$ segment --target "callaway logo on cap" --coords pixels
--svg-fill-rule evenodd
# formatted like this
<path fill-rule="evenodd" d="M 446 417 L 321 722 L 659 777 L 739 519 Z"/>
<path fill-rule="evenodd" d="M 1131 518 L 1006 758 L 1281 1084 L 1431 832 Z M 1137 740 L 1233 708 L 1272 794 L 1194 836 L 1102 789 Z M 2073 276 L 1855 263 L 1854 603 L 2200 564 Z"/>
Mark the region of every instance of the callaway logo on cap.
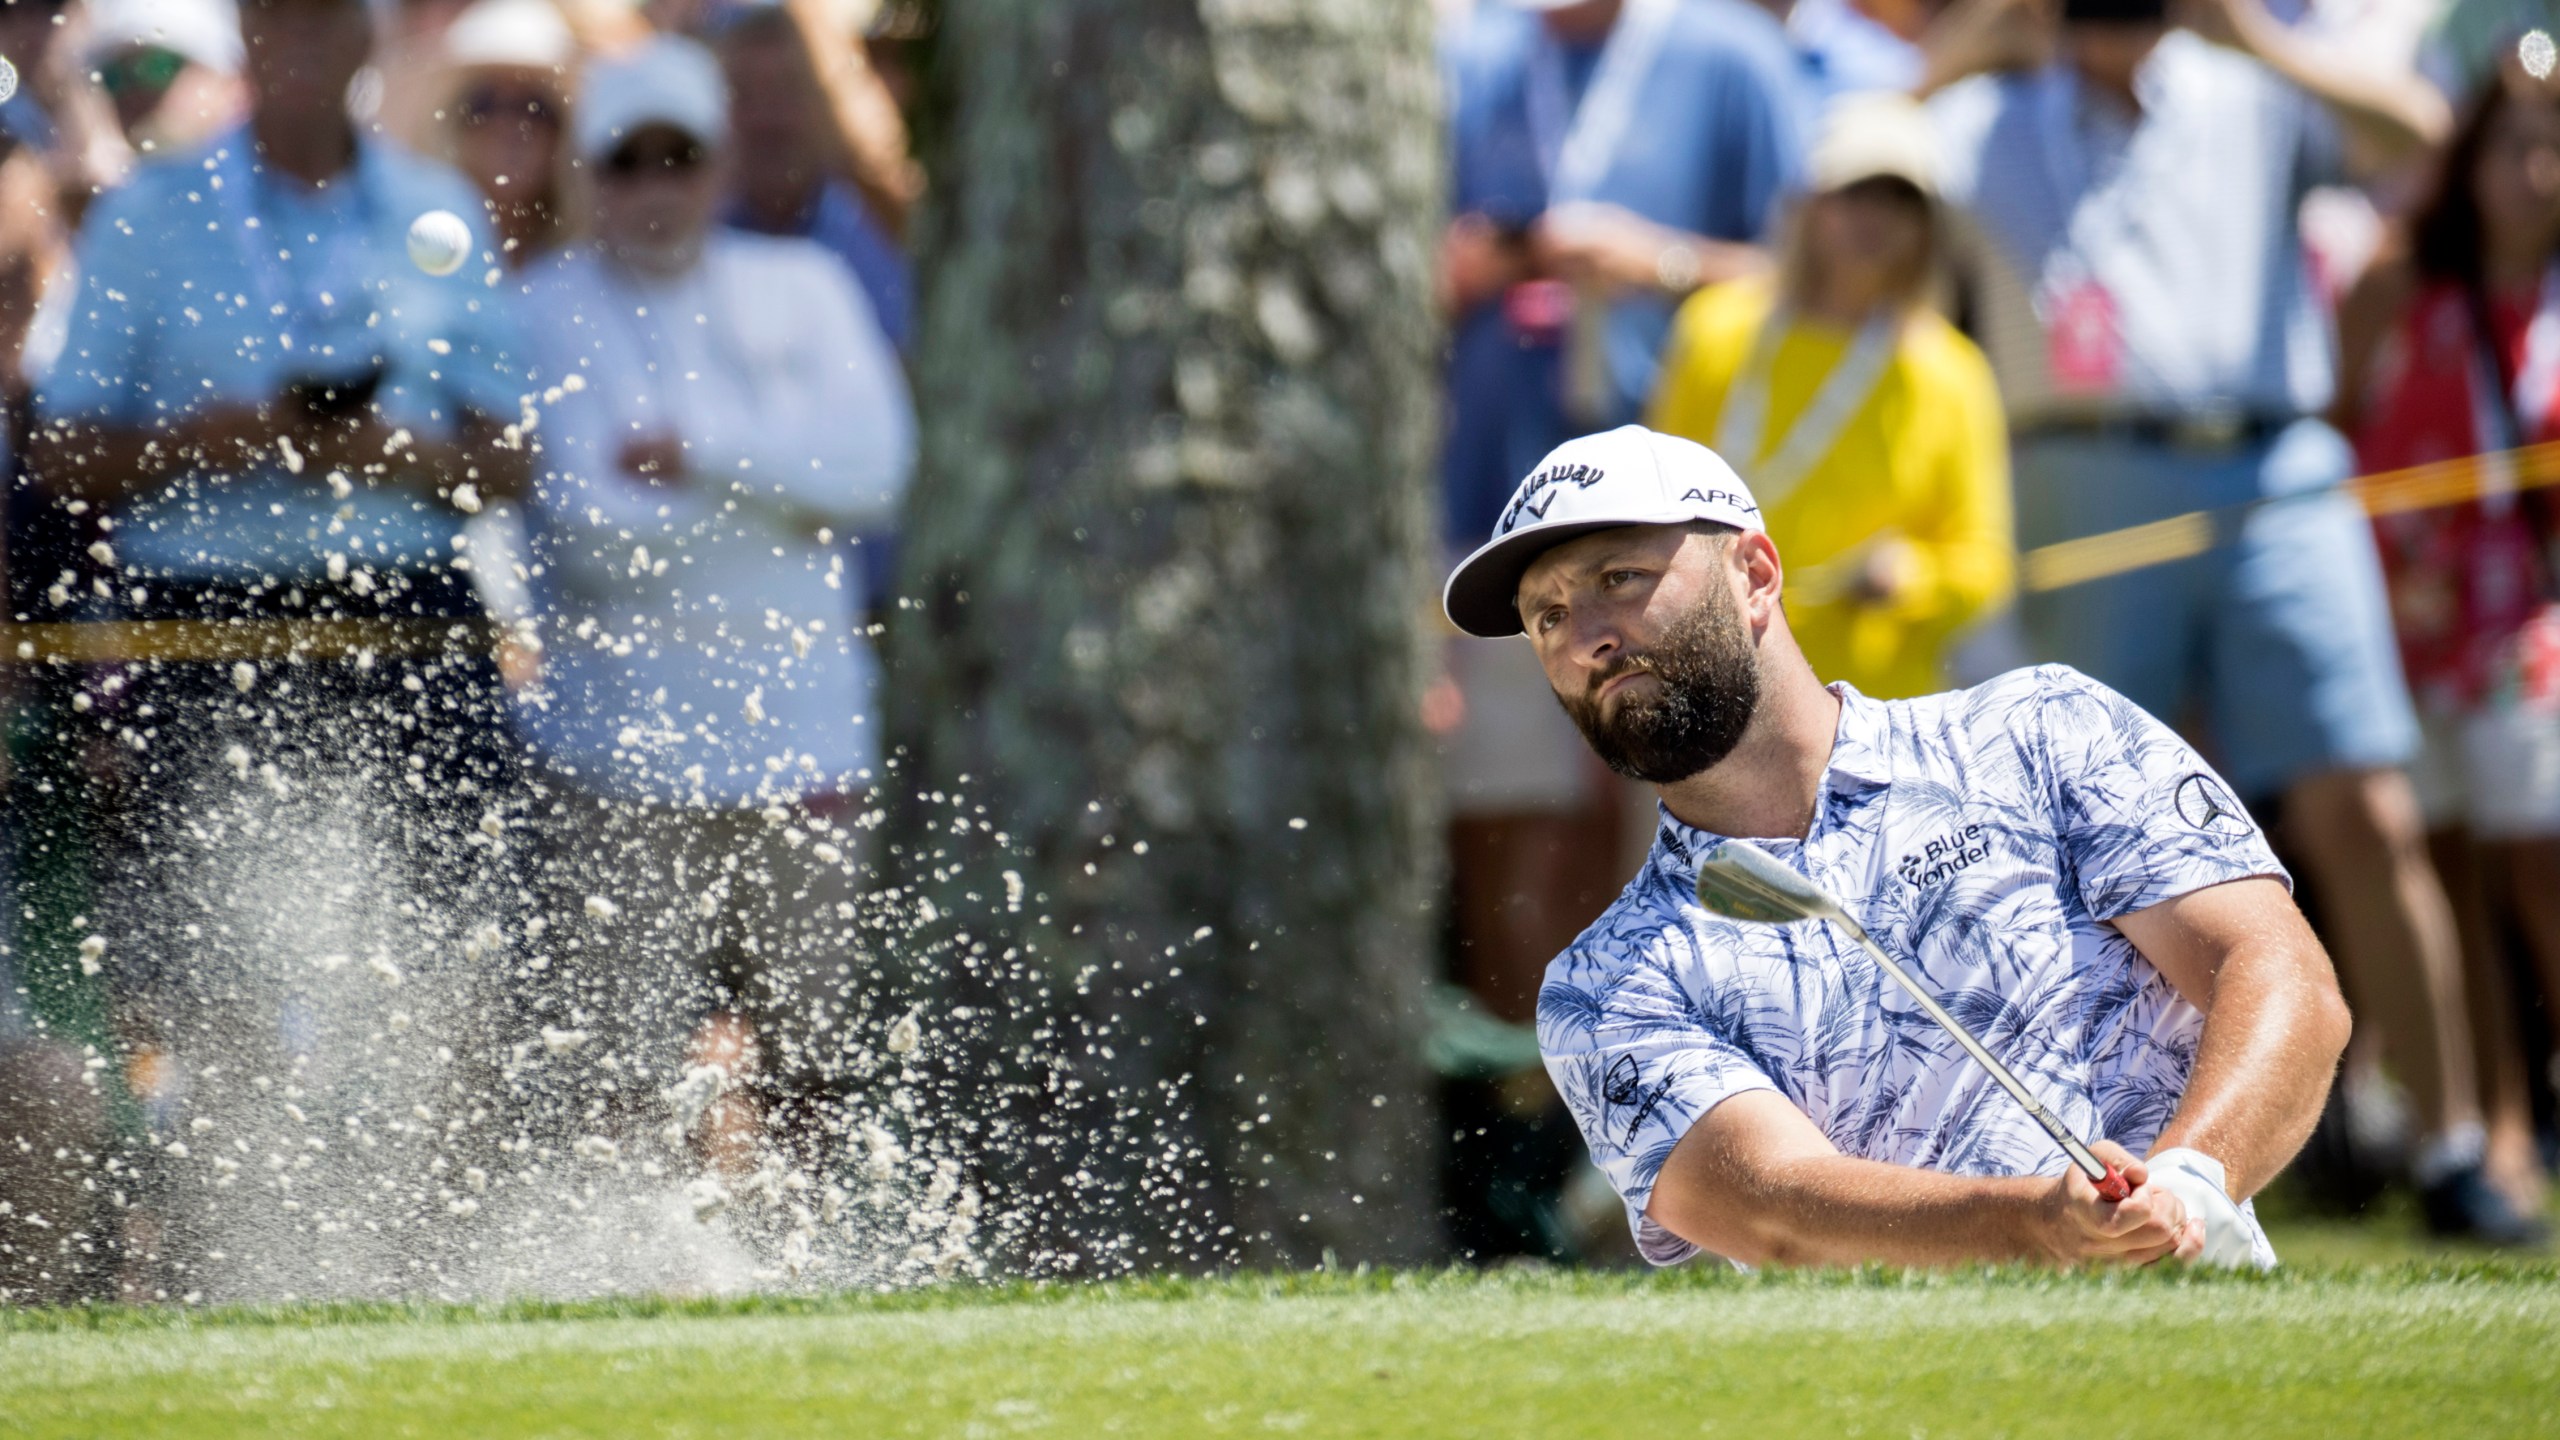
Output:
<path fill-rule="evenodd" d="M 1517 487 L 1487 542 L 1457 566 L 1444 588 L 1444 609 L 1460 630 L 1490 639 L 1522 632 L 1515 596 L 1523 573 L 1545 550 L 1585 534 L 1618 527 L 1713 522 L 1752 532 L 1762 528 L 1759 507 L 1746 486 L 1723 460 L 1697 443 L 1632 425 L 1571 441 L 1553 451 Z"/>

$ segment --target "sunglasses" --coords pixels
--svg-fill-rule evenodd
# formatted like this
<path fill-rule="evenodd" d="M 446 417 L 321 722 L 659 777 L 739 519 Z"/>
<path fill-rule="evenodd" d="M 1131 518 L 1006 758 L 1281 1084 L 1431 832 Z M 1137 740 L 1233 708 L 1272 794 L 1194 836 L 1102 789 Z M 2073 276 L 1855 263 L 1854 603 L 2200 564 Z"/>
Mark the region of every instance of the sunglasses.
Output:
<path fill-rule="evenodd" d="M 704 146 L 690 139 L 658 142 L 643 141 L 625 145 L 607 156 L 602 167 L 604 174 L 619 179 L 630 179 L 646 175 L 672 177 L 686 174 L 700 167 L 707 159 Z"/>
<path fill-rule="evenodd" d="M 477 126 L 512 116 L 547 128 L 557 128 L 563 120 L 559 108 L 552 98 L 538 91 L 481 83 L 464 92 L 456 102 L 456 112 L 464 123 Z"/>
<path fill-rule="evenodd" d="M 97 80 L 110 96 L 120 96 L 129 94 L 158 95 L 173 85 L 188 63 L 185 57 L 173 51 L 156 48 L 144 48 L 117 55 L 103 64 L 97 73 Z"/>

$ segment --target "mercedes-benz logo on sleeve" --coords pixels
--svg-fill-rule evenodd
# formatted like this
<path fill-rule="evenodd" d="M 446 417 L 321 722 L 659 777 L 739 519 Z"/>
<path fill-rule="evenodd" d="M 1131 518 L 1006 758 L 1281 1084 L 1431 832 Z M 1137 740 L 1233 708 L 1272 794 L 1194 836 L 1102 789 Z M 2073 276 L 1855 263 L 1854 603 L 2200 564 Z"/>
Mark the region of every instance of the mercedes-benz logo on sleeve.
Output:
<path fill-rule="evenodd" d="M 2248 833 L 2253 827 L 2247 815 L 2214 778 L 2202 772 L 2189 774 L 2180 782 L 2175 793 L 2175 806 L 2180 817 L 2193 828 L 2210 833 L 2230 835 Z"/>

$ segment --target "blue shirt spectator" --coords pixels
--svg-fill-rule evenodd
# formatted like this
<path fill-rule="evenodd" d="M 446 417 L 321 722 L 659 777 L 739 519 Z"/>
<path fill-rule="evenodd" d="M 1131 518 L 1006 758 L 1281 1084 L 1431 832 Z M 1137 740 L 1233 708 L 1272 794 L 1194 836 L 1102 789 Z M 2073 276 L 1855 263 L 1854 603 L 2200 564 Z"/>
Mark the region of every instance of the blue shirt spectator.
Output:
<path fill-rule="evenodd" d="M 1562 205 L 1640 223 L 1662 255 L 1660 282 L 1612 283 L 1597 339 L 1604 392 L 1592 414 L 1567 413 L 1565 343 L 1537 314 L 1532 287 L 1502 283 L 1489 296 L 1459 295 L 1450 376 L 1453 427 L 1444 465 L 1452 542 L 1484 536 L 1519 476 L 1565 438 L 1632 420 L 1650 393 L 1676 301 L 1702 278 L 1695 241 L 1751 243 L 1762 237 L 1801 163 L 1800 65 L 1775 19 L 1741 0 L 1627 0 L 1604 34 L 1560 34 L 1557 18 L 1498 3 L 1481 8 L 1451 43 L 1453 210 L 1526 261 L 1516 279 L 1553 279 L 1555 238 L 1543 226 Z"/>
<path fill-rule="evenodd" d="M 469 414 L 505 422 L 520 413 L 507 292 L 487 284 L 485 254 L 444 278 L 427 275 L 408 259 L 405 236 L 414 217 L 436 209 L 478 219 L 481 203 L 460 176 L 379 144 L 358 140 L 353 162 L 330 184 L 311 186 L 270 171 L 244 128 L 199 154 L 149 165 L 91 209 L 77 246 L 81 283 L 62 356 L 36 393 L 41 422 L 138 430 L 172 427 L 221 406 L 295 405 L 371 412 L 394 438 L 453 443 Z M 193 582 L 317 578 L 352 565 L 399 570 L 426 569 L 448 553 L 462 515 L 432 494 L 348 467 L 341 483 L 284 444 L 245 464 L 195 463 L 120 506 L 114 549 L 134 574 Z"/>
<path fill-rule="evenodd" d="M 2300 239 L 2297 210 L 2310 188 L 2344 178 L 2340 133 L 2330 109 L 2251 58 L 2183 30 L 2167 33 L 2133 79 L 2139 114 L 2093 89 L 2072 65 L 1966 80 L 1935 101 L 1946 157 L 1942 193 L 1970 221 L 1977 328 L 2015 422 L 2027 426 L 2060 413 L 2233 411 L 2283 417 L 2321 410 L 2333 386 L 2329 330 Z"/>

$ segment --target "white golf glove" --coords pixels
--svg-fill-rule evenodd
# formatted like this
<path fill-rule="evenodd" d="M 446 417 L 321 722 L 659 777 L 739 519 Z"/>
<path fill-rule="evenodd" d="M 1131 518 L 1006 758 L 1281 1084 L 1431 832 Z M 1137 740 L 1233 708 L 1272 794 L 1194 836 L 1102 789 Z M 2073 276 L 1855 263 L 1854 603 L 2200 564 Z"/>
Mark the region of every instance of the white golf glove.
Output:
<path fill-rule="evenodd" d="M 2241 1269 L 2255 1264 L 2254 1228 L 2226 1193 L 2226 1171 L 2221 1162 L 2192 1149 L 2177 1147 L 2147 1157 L 2148 1183 L 2178 1195 L 2190 1217 L 2204 1221 L 2205 1245 L 2195 1264 Z"/>

